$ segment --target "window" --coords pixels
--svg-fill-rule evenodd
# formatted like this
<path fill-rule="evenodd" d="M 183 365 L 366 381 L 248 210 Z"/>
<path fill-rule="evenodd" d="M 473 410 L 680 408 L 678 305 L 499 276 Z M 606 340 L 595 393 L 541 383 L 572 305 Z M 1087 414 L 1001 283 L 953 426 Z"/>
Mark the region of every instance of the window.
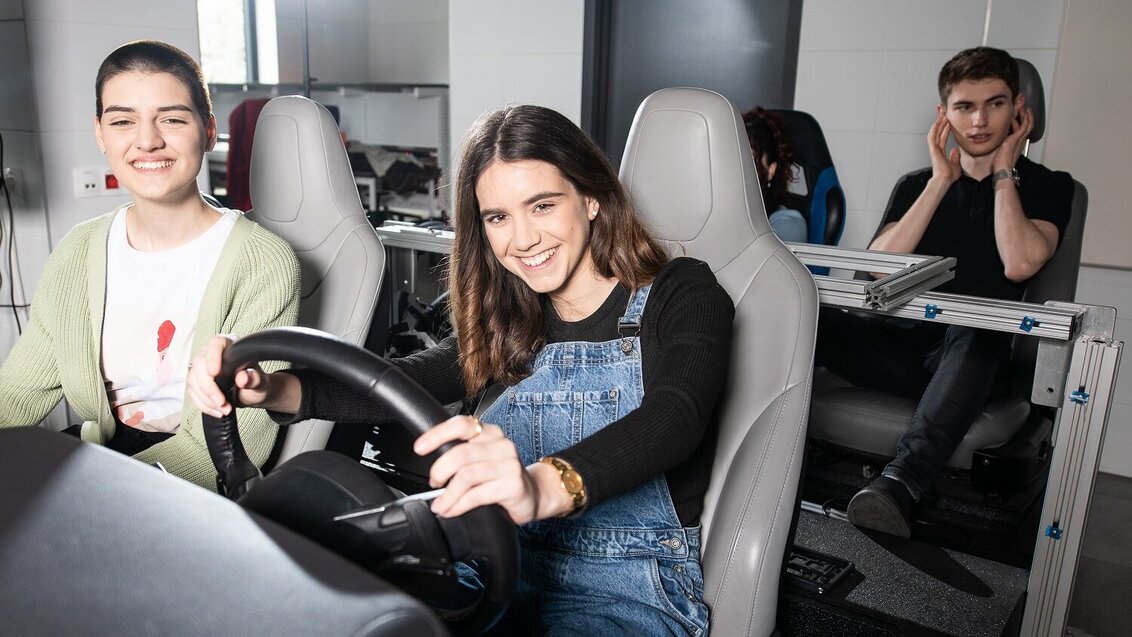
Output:
<path fill-rule="evenodd" d="M 198 0 L 198 18 L 202 68 L 208 84 L 277 84 L 279 80 L 275 0 Z"/>

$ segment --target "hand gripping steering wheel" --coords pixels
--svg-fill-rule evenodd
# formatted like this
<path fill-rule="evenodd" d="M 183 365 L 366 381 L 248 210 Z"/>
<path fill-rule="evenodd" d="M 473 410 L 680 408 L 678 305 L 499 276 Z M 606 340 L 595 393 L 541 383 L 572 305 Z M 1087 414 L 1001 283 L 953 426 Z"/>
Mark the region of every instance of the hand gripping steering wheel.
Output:
<path fill-rule="evenodd" d="M 327 451 L 308 451 L 280 465 L 265 477 L 249 459 L 240 439 L 235 410 L 222 419 L 203 415 L 206 442 L 217 471 L 218 491 L 244 506 L 297 531 L 356 562 L 411 593 L 440 601 L 446 592 L 454 593 L 454 562 L 474 560 L 483 569 L 484 591 L 472 605 L 450 611 L 431 604 L 457 634 L 477 634 L 501 618 L 517 586 L 519 555 L 516 527 L 499 505 L 481 507 L 454 519 L 433 516 L 426 501 L 410 496 L 400 499 L 372 472 L 346 456 Z M 449 416 L 427 392 L 384 359 L 322 332 L 301 328 L 273 328 L 240 339 L 226 349 L 216 381 L 234 405 L 234 373 L 263 360 L 289 361 L 324 373 L 368 396 L 391 413 L 415 437 Z M 431 460 L 458 443 L 441 446 Z"/>

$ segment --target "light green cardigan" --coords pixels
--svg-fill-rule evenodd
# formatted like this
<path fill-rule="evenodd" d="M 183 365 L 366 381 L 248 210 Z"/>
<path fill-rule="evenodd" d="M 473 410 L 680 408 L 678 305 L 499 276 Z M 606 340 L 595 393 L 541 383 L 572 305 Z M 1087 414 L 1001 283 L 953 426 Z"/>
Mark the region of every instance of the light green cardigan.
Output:
<path fill-rule="evenodd" d="M 38 424 L 65 396 L 73 410 L 83 419 L 82 439 L 99 444 L 113 437 L 115 426 L 101 372 L 100 355 L 104 313 L 107 236 L 115 211 L 80 224 L 63 238 L 47 260 L 33 300 L 29 324 L 0 369 L 0 427 L 26 426 Z M 201 302 L 191 350 L 196 353 L 213 334 L 245 335 L 269 327 L 291 325 L 296 321 L 300 296 L 298 262 L 288 243 L 244 217 L 239 217 L 224 245 Z M 200 413 L 186 394 L 180 427 L 174 436 L 134 456 L 145 463 L 159 462 L 171 473 L 214 490 L 216 473 L 207 451 Z M 259 466 L 267 459 L 279 431 L 264 410 L 240 410 L 238 415 L 240 432 L 249 457 Z"/>

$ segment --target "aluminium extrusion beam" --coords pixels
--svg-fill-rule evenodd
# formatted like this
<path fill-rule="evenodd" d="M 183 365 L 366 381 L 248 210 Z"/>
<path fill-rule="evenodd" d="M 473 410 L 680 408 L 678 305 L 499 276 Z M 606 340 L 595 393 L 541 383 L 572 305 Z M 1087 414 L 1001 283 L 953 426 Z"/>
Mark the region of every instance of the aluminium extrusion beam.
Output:
<path fill-rule="evenodd" d="M 1023 332 L 1036 336 L 1068 340 L 1074 337 L 1077 319 L 1084 311 L 1083 306 L 1041 306 L 1036 304 L 986 299 L 929 291 L 953 276 L 954 258 L 931 257 L 920 255 L 883 252 L 808 244 L 786 243 L 805 265 L 890 274 L 880 280 L 864 281 L 826 275 L 814 275 L 822 305 L 870 311 L 882 311 L 888 315 L 947 323 L 1014 333 Z M 878 286 L 888 294 L 877 294 Z"/>
<path fill-rule="evenodd" d="M 890 275 L 884 279 L 865 284 L 866 302 L 869 307 L 881 310 L 888 310 L 899 306 L 909 301 L 925 291 L 932 289 L 954 278 L 954 270 L 948 270 L 927 276 L 919 275 L 913 280 L 909 278 L 889 283 L 887 279 L 898 275 Z"/>
<path fill-rule="evenodd" d="M 1079 559 L 1089 507 L 1114 388 L 1123 343 L 1085 335 L 1075 341 L 1062 405 L 1055 424 L 1053 452 L 1031 568 L 1020 634 L 1027 637 L 1040 637 L 1065 634 L 1074 578 Z"/>
<path fill-rule="evenodd" d="M 956 261 L 954 257 L 933 256 L 896 272 L 866 283 L 865 289 L 869 306 L 884 310 L 896 306 L 920 293 L 933 289 L 939 285 L 954 278 L 954 269 Z"/>
<path fill-rule="evenodd" d="M 444 254 L 450 253 L 454 235 L 453 231 L 442 231 L 397 224 L 398 225 L 384 225 L 375 229 L 384 246 L 404 248 L 419 251 Z"/>
<path fill-rule="evenodd" d="M 922 255 L 864 250 L 814 244 L 786 242 L 785 244 L 805 265 L 891 274 L 933 258 Z"/>
<path fill-rule="evenodd" d="M 864 283 L 865 296 L 863 308 L 886 310 L 954 278 L 955 257 L 929 256 L 852 249 L 812 244 L 786 243 L 787 247 L 807 266 L 841 269 L 884 274 L 881 278 Z"/>
<path fill-rule="evenodd" d="M 1025 333 L 1034 336 L 1068 340 L 1074 336 L 1079 316 L 1084 312 L 1084 306 L 1072 304 L 1041 305 L 1030 303 L 1005 301 L 938 292 L 926 292 L 916 296 L 904 304 L 880 313 L 897 317 L 940 322 L 1013 333 Z M 865 305 L 864 282 L 815 274 L 821 305 L 868 311 L 878 311 Z"/>

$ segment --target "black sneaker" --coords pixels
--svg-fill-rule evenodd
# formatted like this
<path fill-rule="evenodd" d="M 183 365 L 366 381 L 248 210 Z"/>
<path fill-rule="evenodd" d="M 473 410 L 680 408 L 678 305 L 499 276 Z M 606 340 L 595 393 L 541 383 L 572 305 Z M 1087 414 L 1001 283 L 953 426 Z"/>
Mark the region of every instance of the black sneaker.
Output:
<path fill-rule="evenodd" d="M 911 527 L 911 508 L 913 501 L 911 494 L 900 481 L 881 475 L 853 497 L 848 506 L 847 513 L 850 522 L 856 526 L 875 530 L 903 538 L 909 538 Z"/>

